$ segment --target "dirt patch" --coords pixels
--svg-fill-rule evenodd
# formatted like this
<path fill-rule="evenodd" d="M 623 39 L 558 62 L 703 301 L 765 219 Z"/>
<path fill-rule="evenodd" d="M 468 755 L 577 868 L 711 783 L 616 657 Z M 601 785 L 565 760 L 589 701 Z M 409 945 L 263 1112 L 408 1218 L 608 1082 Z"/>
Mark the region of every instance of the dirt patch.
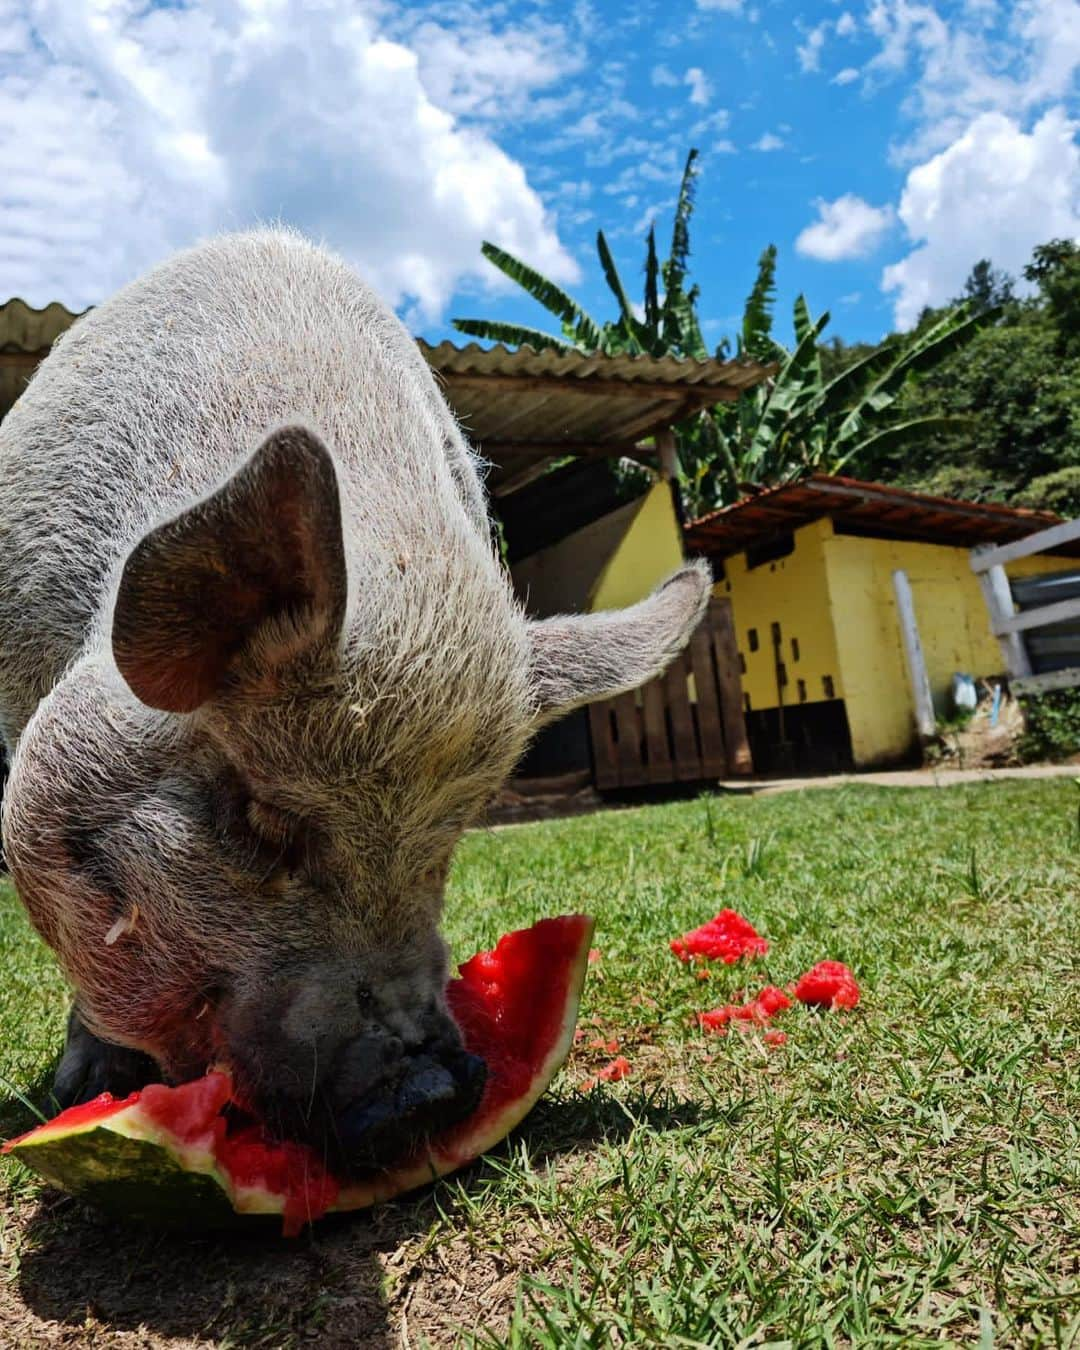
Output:
<path fill-rule="evenodd" d="M 992 691 L 982 697 L 971 717 L 961 728 L 943 731 L 939 764 L 964 769 L 1013 767 L 1020 763 L 1019 747 L 1025 728 L 1023 712 L 1018 700 L 1006 694 L 996 703 Z"/>
<path fill-rule="evenodd" d="M 223 1344 L 284 1347 L 317 1337 L 320 1347 L 385 1347 L 399 1344 L 383 1291 L 385 1254 L 430 1224 L 435 1213 L 429 1201 L 325 1226 L 306 1239 L 290 1244 L 271 1234 L 222 1238 L 158 1234 L 118 1227 L 68 1199 L 50 1196 L 13 1218 L 7 1229 L 8 1280 L 0 1287 L 0 1344 L 7 1350 L 46 1346 L 174 1347 L 178 1350 L 201 1350 Z"/>
<path fill-rule="evenodd" d="M 590 773 L 586 771 L 541 779 L 514 779 L 504 786 L 486 811 L 484 823 L 490 826 L 579 815 L 600 809 L 605 803 L 592 785 Z"/>

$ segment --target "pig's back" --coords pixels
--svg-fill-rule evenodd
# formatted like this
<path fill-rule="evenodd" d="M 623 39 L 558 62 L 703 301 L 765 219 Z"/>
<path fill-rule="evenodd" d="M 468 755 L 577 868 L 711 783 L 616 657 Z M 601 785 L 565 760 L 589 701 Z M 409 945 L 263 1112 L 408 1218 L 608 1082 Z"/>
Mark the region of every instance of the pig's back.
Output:
<path fill-rule="evenodd" d="M 222 237 L 171 259 L 77 322 L 52 353 L 0 428 L 0 728 L 11 745 L 40 699 L 92 636 L 124 557 L 148 528 L 217 486 L 254 449 L 267 429 L 287 419 L 306 418 L 328 439 L 343 469 L 343 510 L 350 549 L 382 552 L 434 519 L 455 534 L 483 534 L 484 506 L 472 460 L 414 342 L 397 320 L 339 260 L 289 233 L 275 230 Z"/>

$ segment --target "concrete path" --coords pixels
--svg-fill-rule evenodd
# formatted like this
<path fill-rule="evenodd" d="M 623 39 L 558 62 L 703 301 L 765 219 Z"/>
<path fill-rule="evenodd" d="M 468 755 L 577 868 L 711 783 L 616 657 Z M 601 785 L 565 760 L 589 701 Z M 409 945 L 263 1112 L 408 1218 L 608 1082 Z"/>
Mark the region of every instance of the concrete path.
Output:
<path fill-rule="evenodd" d="M 983 769 L 916 769 L 798 778 L 727 779 L 718 784 L 719 790 L 736 794 L 761 796 L 810 789 L 836 787 L 850 784 L 906 788 L 946 787 L 968 783 L 1000 781 L 1010 779 L 1032 780 L 1050 778 L 1080 778 L 1080 763 L 1057 765 L 1038 765 L 1013 768 Z"/>

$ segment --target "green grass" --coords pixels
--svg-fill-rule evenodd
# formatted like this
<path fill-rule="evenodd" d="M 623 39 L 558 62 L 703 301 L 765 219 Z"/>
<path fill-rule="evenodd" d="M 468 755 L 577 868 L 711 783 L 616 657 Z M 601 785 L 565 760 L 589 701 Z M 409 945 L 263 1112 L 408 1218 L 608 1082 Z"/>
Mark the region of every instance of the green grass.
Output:
<path fill-rule="evenodd" d="M 577 1090 L 607 1056 L 580 1048 L 526 1125 L 487 1161 L 416 1199 L 317 1232 L 309 1247 L 214 1247 L 225 1303 L 198 1322 L 165 1316 L 150 1295 L 105 1298 L 85 1345 L 102 1332 L 192 1336 L 199 1345 L 387 1344 L 577 1346 L 1080 1345 L 1080 969 L 1076 789 L 1068 780 L 908 792 L 854 787 L 761 799 L 712 798 L 471 835 L 459 853 L 450 888 L 448 934 L 462 955 L 543 914 L 581 909 L 596 914 L 602 960 L 591 969 L 582 1013 L 589 1036 L 616 1037 L 635 1070 L 630 1079 L 586 1093 Z M 76 1334 L 81 1291 L 41 1293 L 47 1253 L 117 1246 L 153 1268 L 185 1258 L 175 1239 L 118 1237 L 71 1206 L 42 1200 L 27 1175 L 6 1164 L 7 1223 L 0 1236 L 12 1294 L 36 1335 L 50 1316 Z M 38 1080 L 58 1048 L 63 1012 L 60 980 L 7 892 L 0 903 L 0 1073 L 22 1090 Z M 756 1032 L 703 1037 L 692 1014 L 770 983 L 785 984 L 824 956 L 846 961 L 861 980 L 863 1004 L 849 1015 L 794 1008 L 778 1021 L 788 1041 L 769 1050 Z M 767 958 L 699 980 L 670 954 L 667 942 L 729 904 L 747 915 L 771 943 Z M 29 1119 L 17 1102 L 8 1106 L 8 1129 Z"/>

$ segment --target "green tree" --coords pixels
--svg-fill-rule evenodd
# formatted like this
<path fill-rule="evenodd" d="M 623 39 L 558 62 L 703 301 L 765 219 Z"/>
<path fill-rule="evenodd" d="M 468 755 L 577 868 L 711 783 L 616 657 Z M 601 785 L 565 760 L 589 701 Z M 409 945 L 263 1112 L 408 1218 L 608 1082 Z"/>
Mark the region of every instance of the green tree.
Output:
<path fill-rule="evenodd" d="M 1080 355 L 1080 244 L 1070 240 L 1056 239 L 1034 249 L 1031 263 L 1024 270 L 1025 278 L 1036 284 L 1048 312 L 1048 318 L 1057 331 L 1059 353 L 1072 357 Z"/>
<path fill-rule="evenodd" d="M 914 380 L 904 391 L 898 404 L 898 416 L 963 417 L 963 433 L 947 424 L 901 455 L 888 448 L 855 459 L 853 468 L 857 473 L 949 495 L 979 500 L 1004 500 L 1076 515 L 1080 508 L 1080 246 L 1056 239 L 1035 249 L 1024 276 L 1038 288 L 1033 298 L 1009 300 L 996 322 L 985 325 L 969 344 Z"/>
<path fill-rule="evenodd" d="M 953 305 L 966 304 L 974 313 L 981 313 L 1010 304 L 1015 299 L 1013 278 L 1009 274 L 994 268 L 990 259 L 984 258 L 975 263 L 967 277 L 962 294 L 953 301 Z"/>
<path fill-rule="evenodd" d="M 895 406 L 908 381 L 920 372 L 930 370 L 970 340 L 991 315 L 971 315 L 963 305 L 946 312 L 920 332 L 870 348 L 826 379 L 820 337 L 830 318 L 827 312 L 813 320 L 804 296 L 795 299 L 793 319 L 795 346 L 788 350 L 771 337 L 771 299 L 762 307 L 762 295 L 771 292 L 776 250 L 763 253 L 757 279 L 745 306 L 741 348 L 752 330 L 762 352 L 767 341 L 769 356 L 780 364 L 775 375 L 731 404 L 717 406 L 679 429 L 680 468 L 689 507 L 696 513 L 734 501 L 748 487 L 774 484 L 815 471 L 837 473 L 852 461 L 887 454 L 902 455 L 929 435 L 956 426 L 957 418 L 938 414 L 895 417 Z"/>

